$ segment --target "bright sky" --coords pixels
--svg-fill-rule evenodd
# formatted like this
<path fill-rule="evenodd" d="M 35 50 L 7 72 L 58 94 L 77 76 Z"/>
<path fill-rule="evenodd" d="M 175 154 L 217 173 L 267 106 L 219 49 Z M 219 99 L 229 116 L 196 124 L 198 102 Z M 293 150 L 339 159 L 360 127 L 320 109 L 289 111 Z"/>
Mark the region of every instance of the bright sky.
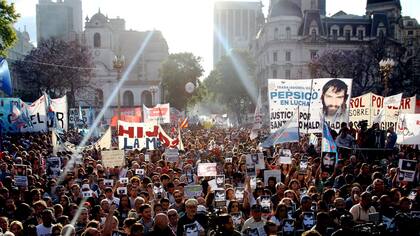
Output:
<path fill-rule="evenodd" d="M 191 52 L 197 56 L 202 57 L 202 64 L 205 70 L 205 75 L 209 74 L 213 65 L 213 5 L 216 0 L 104 0 L 82 0 L 83 4 L 83 21 L 86 16 L 90 17 L 97 12 L 100 7 L 102 14 L 107 14 L 110 18 L 114 18 L 118 16 L 126 20 L 126 28 L 136 30 L 142 31 L 154 29 L 161 30 L 168 43 L 170 53 L 183 52 Z M 15 27 L 22 29 L 26 26 L 32 40 L 36 42 L 36 5 L 39 0 L 7 0 L 16 3 L 17 11 L 21 14 L 21 18 Z M 363 15 L 365 11 L 366 0 L 327 0 L 327 14 L 331 15 L 341 10 L 352 14 Z M 408 15 L 416 18 L 420 21 L 420 0 L 401 0 L 403 11 L 403 15 Z M 267 12 L 269 0 L 262 0 L 265 7 L 263 11 Z"/>

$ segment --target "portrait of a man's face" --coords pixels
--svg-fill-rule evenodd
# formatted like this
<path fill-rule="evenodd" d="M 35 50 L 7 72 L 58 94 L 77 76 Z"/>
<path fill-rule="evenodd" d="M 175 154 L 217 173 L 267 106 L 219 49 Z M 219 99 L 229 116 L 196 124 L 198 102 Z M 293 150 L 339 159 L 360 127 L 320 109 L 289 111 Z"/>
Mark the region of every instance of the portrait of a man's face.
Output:
<path fill-rule="evenodd" d="M 342 81 L 338 79 L 333 79 L 325 84 L 322 90 L 322 96 L 321 96 L 323 108 L 323 114 L 327 117 L 331 117 L 336 115 L 340 110 L 345 111 L 346 109 L 346 104 L 348 97 L 348 86 Z"/>
<path fill-rule="evenodd" d="M 382 216 L 382 219 L 383 223 L 388 231 L 389 230 L 396 228 L 395 227 L 395 222 L 393 218 L 389 218 L 385 216 Z"/>
<path fill-rule="evenodd" d="M 304 214 L 303 219 L 303 225 L 305 229 L 307 229 L 313 227 L 315 225 L 314 218 L 314 214 Z"/>
<path fill-rule="evenodd" d="M 292 233 L 294 230 L 294 224 L 293 220 L 285 220 L 284 222 L 283 229 L 283 233 Z"/>
<path fill-rule="evenodd" d="M 236 188 L 235 191 L 235 197 L 238 201 L 242 201 L 244 196 L 244 188 Z"/>
<path fill-rule="evenodd" d="M 225 179 L 224 176 L 217 176 L 216 178 L 216 182 L 217 186 L 223 188 L 224 186 Z"/>
<path fill-rule="evenodd" d="M 186 225 L 184 226 L 185 228 L 185 232 L 186 236 L 197 236 L 199 235 L 199 231 L 197 226 L 194 222 L 193 224 Z"/>
<path fill-rule="evenodd" d="M 223 190 L 216 190 L 215 193 L 215 201 L 224 201 L 225 199 L 225 191 Z"/>

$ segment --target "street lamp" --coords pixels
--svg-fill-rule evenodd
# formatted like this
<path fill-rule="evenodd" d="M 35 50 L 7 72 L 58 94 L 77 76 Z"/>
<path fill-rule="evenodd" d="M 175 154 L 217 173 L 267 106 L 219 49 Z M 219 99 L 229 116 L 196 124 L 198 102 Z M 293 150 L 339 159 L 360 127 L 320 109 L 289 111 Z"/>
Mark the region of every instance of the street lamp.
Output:
<path fill-rule="evenodd" d="M 149 89 L 149 90 L 152 94 L 152 106 L 154 106 L 155 102 L 155 95 L 159 89 L 157 86 L 151 86 Z"/>
<path fill-rule="evenodd" d="M 395 65 L 395 63 L 393 59 L 388 58 L 387 60 L 383 59 L 379 62 L 380 70 L 381 73 L 384 79 L 384 84 L 385 82 L 384 89 L 384 93 L 383 95 L 384 97 L 388 95 L 388 89 L 389 91 L 388 84 L 389 80 L 392 73 L 393 68 Z"/>
<path fill-rule="evenodd" d="M 113 62 L 113 67 L 117 72 L 117 82 L 118 84 L 121 78 L 121 73 L 123 69 L 125 62 L 125 60 L 124 56 L 120 55 L 116 56 L 115 56 L 112 62 Z M 121 116 L 121 112 L 120 108 L 121 104 L 120 90 L 118 90 L 118 101 L 117 99 L 118 105 L 118 118 L 120 121 Z"/>

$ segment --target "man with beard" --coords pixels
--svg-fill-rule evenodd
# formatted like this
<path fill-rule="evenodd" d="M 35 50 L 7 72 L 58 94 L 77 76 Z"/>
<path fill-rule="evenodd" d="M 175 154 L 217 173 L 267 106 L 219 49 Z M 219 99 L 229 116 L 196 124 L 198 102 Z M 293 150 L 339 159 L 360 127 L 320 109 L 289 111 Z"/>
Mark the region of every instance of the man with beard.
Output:
<path fill-rule="evenodd" d="M 260 232 L 264 232 L 264 228 L 263 230 L 266 221 L 262 219 L 262 206 L 258 204 L 254 204 L 251 208 L 251 217 L 246 220 L 242 228 L 242 232 L 243 234 L 248 230 L 253 230 L 257 229 L 259 233 Z"/>
<path fill-rule="evenodd" d="M 217 233 L 216 230 L 214 230 L 210 231 L 209 235 L 214 236 L 238 236 L 242 235 L 239 232 L 234 229 L 234 226 L 233 221 L 231 216 L 227 214 L 223 214 L 219 216 L 218 216 L 216 220 L 219 230 Z"/>
<path fill-rule="evenodd" d="M 161 236 L 165 235 L 170 236 L 175 236 L 174 232 L 172 230 L 169 226 L 169 220 L 167 215 L 162 213 L 160 213 L 156 215 L 154 221 L 153 230 L 147 234 L 145 235 L 150 236 Z"/>
<path fill-rule="evenodd" d="M 169 208 L 169 209 L 173 209 L 177 210 L 178 213 L 185 212 L 185 206 L 183 202 L 183 195 L 180 190 L 175 190 L 173 194 L 173 195 L 175 202 L 176 203 L 171 204 Z"/>
<path fill-rule="evenodd" d="M 338 79 L 334 79 L 329 81 L 323 86 L 321 98 L 323 107 L 322 114 L 326 121 L 331 122 L 333 128 L 334 127 L 339 129 L 339 125 L 335 127 L 335 122 L 339 122 L 348 116 L 347 111 L 346 102 L 349 97 L 347 84 Z"/>
<path fill-rule="evenodd" d="M 334 201 L 334 209 L 331 209 L 329 213 L 330 217 L 335 225 L 337 226 L 339 225 L 339 221 L 342 215 L 351 215 L 350 212 L 345 209 L 346 207 L 346 203 L 344 199 L 342 198 L 336 198 Z"/>
<path fill-rule="evenodd" d="M 360 197 L 361 197 L 361 201 L 350 209 L 350 212 L 353 216 L 354 221 L 357 223 L 365 223 L 369 221 L 369 214 L 373 213 L 377 213 L 375 209 L 372 205 L 372 195 L 368 192 L 363 192 Z"/>
<path fill-rule="evenodd" d="M 177 231 L 177 236 L 181 236 L 184 235 L 184 226 L 189 225 L 195 224 L 197 227 L 199 232 L 202 232 L 207 230 L 207 222 L 208 220 L 206 215 L 199 213 L 197 213 L 198 201 L 195 199 L 188 199 L 185 203 L 186 211 L 185 215 L 180 218 L 178 222 Z"/>

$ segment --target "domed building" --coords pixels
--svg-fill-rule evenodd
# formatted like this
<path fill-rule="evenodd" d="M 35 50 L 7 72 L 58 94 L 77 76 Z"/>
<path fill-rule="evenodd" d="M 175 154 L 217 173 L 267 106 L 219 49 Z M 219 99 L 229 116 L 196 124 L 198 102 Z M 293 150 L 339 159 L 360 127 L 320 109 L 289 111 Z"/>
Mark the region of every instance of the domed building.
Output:
<path fill-rule="evenodd" d="M 89 106 L 94 105 L 101 108 L 116 87 L 118 74 L 113 61 L 115 57 L 119 56 L 124 57 L 125 64 L 123 67 L 120 75 L 123 75 L 125 71 L 133 60 L 138 52 L 143 48 L 141 55 L 128 77 L 119 91 L 120 101 L 121 108 L 127 108 L 127 110 L 145 105 L 150 107 L 160 102 L 160 91 L 161 79 L 158 72 L 161 62 L 168 57 L 168 46 L 166 41 L 160 31 L 150 31 L 142 32 L 125 29 L 125 20 L 120 18 L 109 18 L 99 11 L 90 18 L 86 16 L 85 28 L 82 38 L 82 43 L 87 46 L 91 50 L 95 67 L 93 81 L 93 85 L 96 89 L 96 93 L 92 93 L 90 97 L 80 101 L 81 106 Z M 110 119 L 117 108 L 118 104 L 118 97 L 111 102 L 111 109 L 105 115 L 106 119 Z M 144 49 L 143 43 L 147 43 Z"/>
<path fill-rule="evenodd" d="M 251 45 L 251 50 L 257 62 L 257 76 L 260 93 L 267 109 L 267 80 L 276 78 L 283 79 L 305 79 L 314 77 L 309 70 L 309 62 L 328 49 L 336 49 L 346 51 L 355 50 L 376 40 L 381 37 L 390 45 L 406 45 L 410 52 L 410 46 L 415 47 L 416 43 L 407 40 L 407 22 L 411 22 L 412 28 L 420 29 L 414 19 L 401 16 L 401 5 L 399 0 L 367 0 L 366 15 L 360 16 L 348 14 L 342 11 L 330 16 L 326 17 L 326 0 L 271 0 L 266 22 L 258 33 L 255 40 Z M 416 30 L 410 30 L 413 38 L 417 37 L 417 42 L 420 37 L 420 33 L 416 36 Z M 392 54 L 392 50 L 388 53 Z"/>

